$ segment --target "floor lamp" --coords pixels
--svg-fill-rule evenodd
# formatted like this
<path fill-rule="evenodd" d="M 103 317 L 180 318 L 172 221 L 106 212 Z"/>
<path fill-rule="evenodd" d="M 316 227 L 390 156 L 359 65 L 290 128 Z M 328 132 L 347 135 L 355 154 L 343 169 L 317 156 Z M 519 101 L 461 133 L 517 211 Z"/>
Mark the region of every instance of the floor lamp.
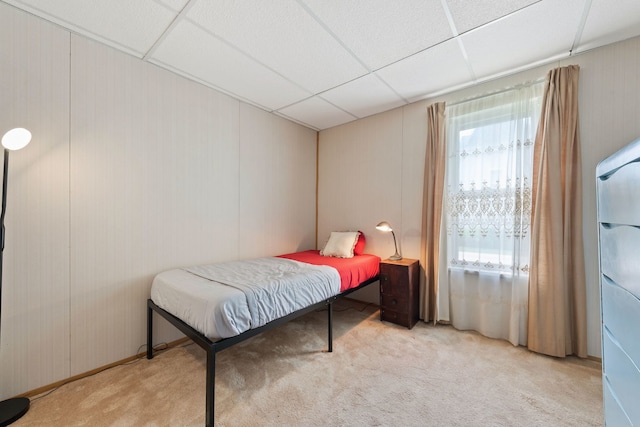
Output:
<path fill-rule="evenodd" d="M 25 147 L 31 141 L 31 134 L 27 129 L 21 128 L 16 128 L 7 132 L 2 138 L 2 145 L 4 148 L 4 163 L 3 176 L 2 199 L 2 209 L 0 215 L 0 310 L 1 310 L 3 254 L 5 239 L 5 230 L 4 221 L 6 210 L 6 202 L 9 150 L 18 150 Z M 22 417 L 28 410 L 30 405 L 29 399 L 25 397 L 19 397 L 0 401 L 0 426 L 5 426 L 10 424 Z"/>

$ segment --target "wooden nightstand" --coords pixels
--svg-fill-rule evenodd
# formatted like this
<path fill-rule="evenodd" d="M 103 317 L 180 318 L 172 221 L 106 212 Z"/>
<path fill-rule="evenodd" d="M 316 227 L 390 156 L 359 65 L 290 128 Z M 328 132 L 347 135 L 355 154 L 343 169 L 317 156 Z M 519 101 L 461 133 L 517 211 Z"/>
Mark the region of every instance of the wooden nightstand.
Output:
<path fill-rule="evenodd" d="M 418 320 L 419 314 L 419 261 L 414 259 L 402 259 L 397 261 L 387 260 L 380 262 L 380 317 L 382 321 L 387 321 L 410 328 L 411 329 Z"/>

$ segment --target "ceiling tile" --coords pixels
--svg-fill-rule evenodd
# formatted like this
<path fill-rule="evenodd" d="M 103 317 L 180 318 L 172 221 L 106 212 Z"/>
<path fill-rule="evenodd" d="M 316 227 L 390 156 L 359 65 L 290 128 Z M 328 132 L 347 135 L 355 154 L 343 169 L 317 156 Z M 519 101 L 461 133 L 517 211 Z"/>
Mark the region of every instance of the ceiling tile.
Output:
<path fill-rule="evenodd" d="M 472 77 L 456 40 L 452 39 L 441 44 L 379 70 L 376 73 L 402 96 L 411 102 L 431 93 L 459 85 L 472 80 Z"/>
<path fill-rule="evenodd" d="M 609 0 L 592 0 L 590 11 L 588 15 L 579 45 L 575 51 L 582 51 L 605 45 L 606 44 L 640 35 L 640 24 L 638 23 L 640 15 L 640 1 L 636 0 L 617 0 L 613 8 Z"/>
<path fill-rule="evenodd" d="M 458 33 L 461 34 L 470 30 L 507 15 L 529 5 L 539 2 L 541 0 L 502 0 L 498 1 L 492 0 L 476 0 L 472 1 L 464 0 L 446 0 Z"/>
<path fill-rule="evenodd" d="M 187 17 L 268 67 L 308 90 L 312 92 L 321 92 L 368 73 L 366 68 L 356 59 L 294 0 L 280 0 L 276 2 L 257 2 L 253 0 L 220 0 L 215 2 L 199 1 L 189 10 Z"/>
<path fill-rule="evenodd" d="M 162 4 L 153 0 L 105 0 L 9 0 L 6 2 L 30 11 L 36 15 L 123 51 L 141 57 L 147 52 L 175 18 L 177 11 L 169 6 L 178 7 L 187 0 Z"/>
<path fill-rule="evenodd" d="M 347 0 L 337 1 L 315 0 L 299 0 L 309 7 L 312 13 L 326 25 L 353 52 L 372 70 L 377 69 L 441 42 L 453 36 L 440 0 Z"/>
<path fill-rule="evenodd" d="M 182 10 L 189 1 L 190 0 L 154 0 L 157 2 L 165 6 L 174 11 L 178 12 Z"/>
<path fill-rule="evenodd" d="M 174 71 L 203 82 L 227 93 L 268 110 L 274 110 L 308 97 L 310 94 L 211 35 L 186 19 L 176 25 L 154 52 L 149 60 L 160 65 L 167 66 Z"/>
<path fill-rule="evenodd" d="M 316 96 L 304 100 L 298 103 L 279 110 L 277 113 L 296 121 L 305 124 L 318 130 L 325 129 L 340 125 L 357 119 L 358 118 L 334 106 L 328 102 Z"/>
<path fill-rule="evenodd" d="M 540 62 L 569 56 L 581 18 L 584 0 L 564 0 L 540 2 L 497 21 L 461 36 L 462 41 L 476 78 L 479 79 L 533 65 Z"/>
<path fill-rule="evenodd" d="M 338 106 L 344 110 L 360 118 L 375 114 L 407 104 L 398 95 L 374 74 L 370 74 L 345 84 L 329 91 L 322 93 L 321 97 Z"/>

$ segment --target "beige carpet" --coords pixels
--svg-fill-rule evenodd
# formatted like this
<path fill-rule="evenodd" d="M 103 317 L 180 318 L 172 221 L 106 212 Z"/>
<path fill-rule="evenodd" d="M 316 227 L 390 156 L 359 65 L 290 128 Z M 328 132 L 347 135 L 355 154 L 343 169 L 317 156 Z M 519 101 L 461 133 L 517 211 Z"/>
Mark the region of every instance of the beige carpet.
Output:
<path fill-rule="evenodd" d="M 348 301 L 336 308 L 334 319 L 334 352 L 326 353 L 326 312 L 312 313 L 217 354 L 216 425 L 233 426 L 598 426 L 603 424 L 600 364 L 571 358 L 560 360 L 538 355 L 501 341 L 488 339 L 472 332 L 460 332 L 448 326 L 431 326 L 421 322 L 411 330 L 379 321 L 377 309 Z M 198 426 L 204 424 L 205 382 L 204 351 L 193 344 L 164 351 L 151 360 L 142 359 L 66 385 L 32 402 L 31 410 L 14 426 Z"/>

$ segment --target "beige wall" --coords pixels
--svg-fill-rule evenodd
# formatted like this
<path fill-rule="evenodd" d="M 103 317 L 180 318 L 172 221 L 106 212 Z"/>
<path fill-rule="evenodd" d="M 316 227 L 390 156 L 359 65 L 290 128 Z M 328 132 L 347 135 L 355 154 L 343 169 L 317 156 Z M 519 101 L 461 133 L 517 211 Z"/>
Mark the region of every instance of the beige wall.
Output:
<path fill-rule="evenodd" d="M 544 77 L 550 68 L 576 63 L 581 66 L 580 99 L 580 127 L 582 139 L 585 255 L 587 268 L 588 308 L 588 354 L 601 357 L 595 185 L 595 166 L 599 161 L 640 136 L 640 38 L 635 38 L 558 62 L 470 88 L 420 102 L 320 132 L 319 209 L 319 233 L 322 237 L 337 228 L 359 228 L 366 232 L 369 251 L 386 258 L 393 253 L 391 237 L 374 229 L 379 220 L 388 220 L 394 227 L 405 257 L 418 258 L 420 253 L 419 237 L 426 134 L 426 106 L 437 101 L 454 102 L 519 83 Z M 360 298 L 376 302 L 377 294 L 370 292 Z"/>
<path fill-rule="evenodd" d="M 163 270 L 185 265 L 290 252 L 315 247 L 316 132 L 250 106 L 130 56 L 65 31 L 0 2 L 0 134 L 15 126 L 29 127 L 34 137 L 29 147 L 11 154 L 10 161 L 0 351 L 0 399 L 25 392 L 136 354 L 145 343 L 146 304 L 153 275 Z M 157 341 L 171 341 L 181 336 L 164 321 L 158 321 Z"/>

